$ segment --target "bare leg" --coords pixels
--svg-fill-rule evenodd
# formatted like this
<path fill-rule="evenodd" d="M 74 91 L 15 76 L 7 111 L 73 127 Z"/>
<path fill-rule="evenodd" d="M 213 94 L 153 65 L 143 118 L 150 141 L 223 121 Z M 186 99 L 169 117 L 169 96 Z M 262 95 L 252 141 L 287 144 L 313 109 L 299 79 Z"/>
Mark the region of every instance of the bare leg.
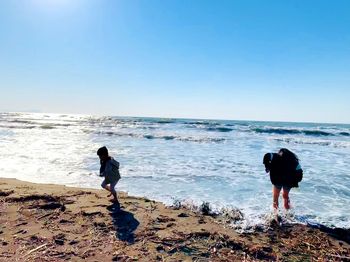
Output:
<path fill-rule="evenodd" d="M 107 185 L 103 187 L 104 189 L 110 192 L 111 192 L 108 196 L 109 197 L 113 195 L 113 194 L 111 191 L 110 185 Z"/>
<path fill-rule="evenodd" d="M 104 188 L 108 191 L 111 192 L 110 185 L 106 185 Z"/>
<path fill-rule="evenodd" d="M 104 180 L 102 184 L 101 185 L 103 188 L 111 193 L 109 196 L 113 195 L 113 199 L 109 200 L 114 203 L 119 204 L 117 196 L 117 191 L 116 193 L 115 187 L 118 181 L 112 182 L 109 184 L 107 184 L 105 180 Z"/>
<path fill-rule="evenodd" d="M 281 189 L 276 188 L 278 187 L 273 186 L 273 208 L 276 210 L 278 210 L 278 202 Z"/>
<path fill-rule="evenodd" d="M 116 192 L 112 192 L 113 198 L 113 202 L 119 202 L 117 197 L 117 193 Z"/>
<path fill-rule="evenodd" d="M 289 190 L 287 190 L 283 189 L 283 194 L 282 194 L 284 201 L 284 208 L 287 210 L 291 209 L 290 208 L 290 203 L 289 194 Z"/>
<path fill-rule="evenodd" d="M 115 181 L 117 182 L 111 184 L 109 190 L 110 188 L 110 191 L 113 196 L 113 198 L 112 202 L 119 204 L 118 198 L 117 197 L 117 193 L 115 189 L 115 187 L 118 181 Z"/>
<path fill-rule="evenodd" d="M 277 188 L 278 187 L 273 186 L 273 208 L 274 220 L 278 223 L 279 223 L 278 210 L 278 205 L 279 197 L 281 189 Z"/>

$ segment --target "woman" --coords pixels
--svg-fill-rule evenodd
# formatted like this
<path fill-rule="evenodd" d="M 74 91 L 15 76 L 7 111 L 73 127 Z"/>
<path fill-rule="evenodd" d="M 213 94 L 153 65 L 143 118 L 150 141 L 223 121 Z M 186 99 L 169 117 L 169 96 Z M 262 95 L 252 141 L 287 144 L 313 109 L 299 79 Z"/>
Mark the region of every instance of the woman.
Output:
<path fill-rule="evenodd" d="M 270 179 L 273 186 L 273 207 L 277 212 L 278 208 L 278 201 L 281 190 L 284 189 L 282 194 L 284 202 L 284 207 L 286 210 L 290 209 L 290 205 L 289 192 L 292 187 L 298 187 L 298 183 L 302 180 L 303 172 L 299 163 L 298 157 L 292 152 L 285 148 L 281 148 L 278 153 L 268 153 L 264 155 L 263 162 L 265 166 L 265 171 L 270 173 Z"/>

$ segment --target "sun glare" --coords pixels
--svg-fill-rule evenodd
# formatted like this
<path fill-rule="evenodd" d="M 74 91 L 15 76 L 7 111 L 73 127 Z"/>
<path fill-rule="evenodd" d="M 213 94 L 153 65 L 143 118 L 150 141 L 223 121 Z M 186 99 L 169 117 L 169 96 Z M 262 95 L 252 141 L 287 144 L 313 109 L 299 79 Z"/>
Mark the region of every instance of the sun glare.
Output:
<path fill-rule="evenodd" d="M 56 11 L 64 9 L 71 9 L 77 6 L 77 3 L 80 1 L 64 0 L 32 0 L 34 6 L 37 8 L 49 11 Z"/>

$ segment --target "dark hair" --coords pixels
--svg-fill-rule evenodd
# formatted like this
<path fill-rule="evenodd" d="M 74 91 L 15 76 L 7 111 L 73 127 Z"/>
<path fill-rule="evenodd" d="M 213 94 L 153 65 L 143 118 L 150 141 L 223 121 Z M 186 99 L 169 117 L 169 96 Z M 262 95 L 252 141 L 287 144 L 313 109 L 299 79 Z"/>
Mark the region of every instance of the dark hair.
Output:
<path fill-rule="evenodd" d="M 264 166 L 265 164 L 265 169 L 267 173 L 269 169 L 270 171 L 272 158 L 271 155 L 272 157 L 272 153 L 266 153 L 264 156 L 263 161 Z"/>
<path fill-rule="evenodd" d="M 296 154 L 295 154 L 286 148 L 281 148 L 279 151 L 279 153 L 282 153 L 283 158 L 285 158 L 287 160 L 294 161 L 298 162 L 299 160 Z"/>
<path fill-rule="evenodd" d="M 97 154 L 98 156 L 102 156 L 103 155 L 108 156 L 108 149 L 104 146 L 102 147 L 97 150 Z"/>

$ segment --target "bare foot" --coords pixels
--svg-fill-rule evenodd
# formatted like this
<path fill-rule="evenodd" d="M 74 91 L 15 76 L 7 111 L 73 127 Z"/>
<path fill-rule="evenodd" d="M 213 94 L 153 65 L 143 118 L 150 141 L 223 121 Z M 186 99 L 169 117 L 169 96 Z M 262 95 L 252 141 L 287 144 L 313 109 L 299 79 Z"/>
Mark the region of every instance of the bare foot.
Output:
<path fill-rule="evenodd" d="M 289 199 L 288 199 L 284 201 L 284 206 L 286 210 L 289 210 L 291 208 L 290 201 Z"/>

